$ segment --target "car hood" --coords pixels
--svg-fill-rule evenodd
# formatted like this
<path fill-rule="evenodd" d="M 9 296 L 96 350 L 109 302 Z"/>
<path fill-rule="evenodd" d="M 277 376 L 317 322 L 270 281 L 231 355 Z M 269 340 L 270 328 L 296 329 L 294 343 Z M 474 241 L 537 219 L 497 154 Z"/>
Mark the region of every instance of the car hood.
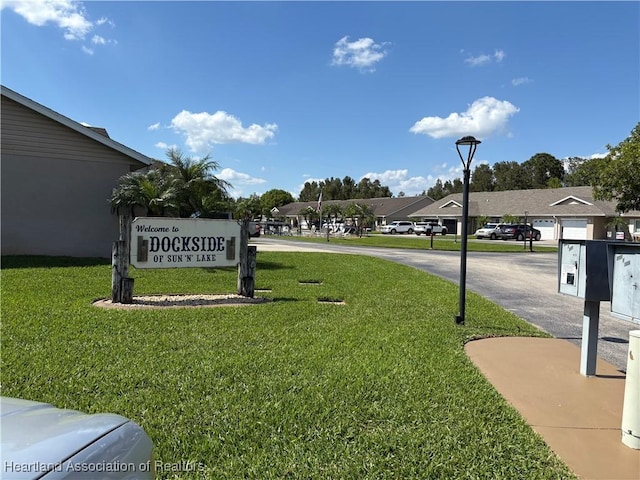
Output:
<path fill-rule="evenodd" d="M 7 464 L 13 468 L 34 470 L 27 475 L 12 470 L 11 478 L 38 478 L 47 470 L 47 466 L 54 467 L 110 432 L 129 422 L 127 418 L 113 414 L 97 414 L 89 415 L 76 411 L 59 409 L 49 404 L 7 397 L 0 397 L 1 443 L 0 462 L 7 474 Z"/>

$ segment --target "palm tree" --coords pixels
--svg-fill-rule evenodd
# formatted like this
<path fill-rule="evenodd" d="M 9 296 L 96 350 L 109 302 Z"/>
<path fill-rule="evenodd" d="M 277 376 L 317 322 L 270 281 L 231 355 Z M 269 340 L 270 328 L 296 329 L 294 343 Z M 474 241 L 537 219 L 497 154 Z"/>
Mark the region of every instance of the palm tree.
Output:
<path fill-rule="evenodd" d="M 338 219 L 342 219 L 343 211 L 342 207 L 338 204 L 331 204 L 323 208 L 323 213 L 327 216 L 329 224 L 333 222 L 331 222 L 332 216 L 334 225 L 338 220 Z"/>
<path fill-rule="evenodd" d="M 215 213 L 212 209 L 221 208 L 229 197 L 228 190 L 232 185 L 228 182 L 217 177 L 210 172 L 220 169 L 218 162 L 211 160 L 210 155 L 197 159 L 183 155 L 179 149 L 168 149 L 167 156 L 171 163 L 160 166 L 159 170 L 167 177 L 171 177 L 179 193 L 179 217 L 207 217 Z"/>
<path fill-rule="evenodd" d="M 118 186 L 113 190 L 110 202 L 114 211 L 119 214 L 123 209 L 132 214 L 135 206 L 145 208 L 147 216 L 201 217 L 206 218 L 216 217 L 221 212 L 230 211 L 230 197 L 228 191 L 232 184 L 213 176 L 210 171 L 219 169 L 219 164 L 207 156 L 198 160 L 183 155 L 179 150 L 171 149 L 166 153 L 171 163 L 163 163 L 148 172 L 135 172 L 127 174 L 120 178 Z"/>
<path fill-rule="evenodd" d="M 174 216 L 179 212 L 178 192 L 172 180 L 166 178 L 159 170 L 151 170 L 147 172 L 132 172 L 121 177 L 117 188 L 113 190 L 110 203 L 114 212 L 119 214 L 123 210 L 127 213 L 133 215 L 133 211 L 136 206 L 146 209 L 146 216 Z"/>
<path fill-rule="evenodd" d="M 356 224 L 360 237 L 362 234 L 362 229 L 365 227 L 373 228 L 375 224 L 375 216 L 371 207 L 367 203 L 361 202 L 359 203 L 355 202 L 347 205 L 344 212 L 346 216 L 352 219 Z"/>
<path fill-rule="evenodd" d="M 320 214 L 311 206 L 307 206 L 299 211 L 298 215 L 303 217 L 306 223 L 308 228 L 311 229 L 313 223 L 316 219 L 320 218 Z"/>

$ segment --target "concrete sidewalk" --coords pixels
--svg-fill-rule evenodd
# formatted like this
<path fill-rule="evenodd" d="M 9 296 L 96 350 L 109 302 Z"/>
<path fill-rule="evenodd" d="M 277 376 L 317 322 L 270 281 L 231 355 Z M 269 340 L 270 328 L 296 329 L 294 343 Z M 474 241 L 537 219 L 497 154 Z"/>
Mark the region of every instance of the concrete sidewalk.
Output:
<path fill-rule="evenodd" d="M 573 471 L 580 479 L 627 480 L 640 480 L 640 451 L 629 448 L 621 442 L 621 424 L 624 399 L 625 375 L 612 365 L 599 359 L 595 377 L 584 377 L 579 373 L 580 359 L 580 349 L 566 340 L 537 338 L 503 337 L 471 341 L 466 346 L 467 354 L 485 376 L 511 405 L 518 410 L 525 420 L 544 440 L 547 444 Z"/>

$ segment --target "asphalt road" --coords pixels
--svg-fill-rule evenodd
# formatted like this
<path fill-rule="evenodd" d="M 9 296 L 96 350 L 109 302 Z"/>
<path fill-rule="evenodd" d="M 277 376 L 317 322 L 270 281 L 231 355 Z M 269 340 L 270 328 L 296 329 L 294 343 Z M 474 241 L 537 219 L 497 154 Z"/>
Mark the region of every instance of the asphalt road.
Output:
<path fill-rule="evenodd" d="M 581 346 L 584 300 L 557 293 L 557 253 L 504 253 L 468 252 L 466 290 L 476 292 L 557 338 L 565 339 L 576 345 Z M 281 239 L 277 237 L 264 236 L 251 241 L 259 250 L 320 251 L 338 253 L 361 254 L 374 256 L 418 268 L 458 284 L 460 269 L 460 252 L 380 248 L 353 247 L 328 243 L 312 244 Z M 610 312 L 610 302 L 601 302 L 598 347 L 598 358 L 605 360 L 622 371 L 626 371 L 628 350 L 629 331 L 640 329 L 639 325 L 616 318 Z M 450 313 L 452 322 L 455 315 L 458 311 Z"/>

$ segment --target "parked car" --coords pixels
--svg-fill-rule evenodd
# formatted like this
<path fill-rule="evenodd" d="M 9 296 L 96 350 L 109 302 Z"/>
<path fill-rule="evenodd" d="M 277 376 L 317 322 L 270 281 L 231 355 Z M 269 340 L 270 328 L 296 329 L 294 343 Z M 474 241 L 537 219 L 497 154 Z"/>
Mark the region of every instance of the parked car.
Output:
<path fill-rule="evenodd" d="M 482 227 L 476 230 L 474 234 L 477 239 L 488 238 L 494 241 L 497 237 L 497 231 L 501 228 L 502 224 L 492 223 L 487 223 Z"/>
<path fill-rule="evenodd" d="M 277 235 L 289 232 L 288 231 L 288 226 L 285 222 L 279 221 L 270 220 L 268 221 L 264 221 L 259 224 L 259 229 L 254 236 L 267 235 Z"/>
<path fill-rule="evenodd" d="M 425 234 L 425 235 L 438 234 L 447 235 L 447 227 L 436 222 L 418 222 L 415 226 L 414 232 L 418 235 Z"/>
<path fill-rule="evenodd" d="M 507 224 L 501 226 L 499 230 L 496 233 L 496 237 L 503 240 L 514 239 L 521 241 L 525 239 L 531 239 L 538 241 L 541 239 L 541 232 L 529 225 L 521 224 Z"/>
<path fill-rule="evenodd" d="M 260 223 L 254 221 L 250 221 L 252 222 L 249 222 L 249 237 L 259 237 L 261 233 L 261 228 L 262 228 Z"/>
<path fill-rule="evenodd" d="M 414 232 L 415 226 L 413 222 L 407 221 L 394 221 L 387 225 L 384 225 L 381 229 L 381 233 L 386 234 L 406 233 L 410 234 Z"/>
<path fill-rule="evenodd" d="M 0 462 L 2 466 L 2 478 L 13 479 L 74 480 L 96 478 L 115 480 L 153 479 L 156 471 L 152 452 L 153 444 L 142 428 L 127 418 L 113 414 L 85 414 L 77 411 L 59 409 L 49 404 L 8 397 L 0 397 L 0 411 L 2 427 Z"/>
<path fill-rule="evenodd" d="M 414 233 L 419 236 L 419 235 L 426 234 L 427 230 L 428 223 L 426 222 L 416 222 L 415 226 Z"/>

